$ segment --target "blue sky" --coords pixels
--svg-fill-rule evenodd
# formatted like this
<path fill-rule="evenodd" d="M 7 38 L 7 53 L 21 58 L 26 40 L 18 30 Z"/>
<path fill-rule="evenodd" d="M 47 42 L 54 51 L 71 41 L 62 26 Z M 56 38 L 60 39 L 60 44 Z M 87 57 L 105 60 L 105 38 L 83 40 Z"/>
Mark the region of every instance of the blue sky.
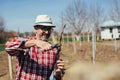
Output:
<path fill-rule="evenodd" d="M 49 14 L 47 15 L 51 16 L 53 23 L 57 26 L 59 24 L 60 16 L 61 12 L 65 10 L 69 4 L 70 4 L 75 0 L 0 0 L 0 16 L 2 16 L 3 17 L 5 21 L 5 25 L 7 30 L 13 30 L 17 31 L 19 27 L 20 32 L 31 31 L 33 31 L 33 27 L 32 27 L 34 23 L 36 16 L 40 14 Z M 97 2 L 105 7 L 107 7 L 109 0 L 85 0 L 88 4 L 89 6 L 89 3 L 96 3 L 94 2 L 99 1 Z M 58 27 L 57 29 L 59 29 Z"/>

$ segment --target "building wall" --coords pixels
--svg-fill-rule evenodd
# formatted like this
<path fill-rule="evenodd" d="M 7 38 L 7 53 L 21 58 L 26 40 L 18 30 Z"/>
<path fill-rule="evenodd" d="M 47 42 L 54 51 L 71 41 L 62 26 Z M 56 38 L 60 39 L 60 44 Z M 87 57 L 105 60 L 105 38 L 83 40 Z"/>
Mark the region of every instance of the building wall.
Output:
<path fill-rule="evenodd" d="M 101 30 L 101 39 L 112 39 L 112 33 L 110 33 L 110 30 L 108 28 L 106 29 Z"/>
<path fill-rule="evenodd" d="M 112 39 L 116 38 L 116 39 L 120 38 L 120 33 L 118 32 L 118 28 L 116 27 L 112 28 L 112 29 L 111 31 L 109 27 L 107 28 L 101 28 L 101 39 Z"/>
<path fill-rule="evenodd" d="M 113 38 L 119 38 L 119 35 L 118 30 L 119 29 L 115 28 L 113 30 Z"/>

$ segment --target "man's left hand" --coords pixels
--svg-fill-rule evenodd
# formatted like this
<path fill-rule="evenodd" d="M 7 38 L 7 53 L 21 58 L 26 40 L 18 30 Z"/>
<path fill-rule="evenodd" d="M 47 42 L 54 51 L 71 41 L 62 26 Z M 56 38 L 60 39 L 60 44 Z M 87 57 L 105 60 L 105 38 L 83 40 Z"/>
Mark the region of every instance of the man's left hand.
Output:
<path fill-rule="evenodd" d="M 62 71 L 65 70 L 64 65 L 65 65 L 63 60 L 59 60 L 61 59 L 57 60 L 57 68 L 55 69 L 54 76 L 57 77 L 62 77 L 63 74 Z"/>

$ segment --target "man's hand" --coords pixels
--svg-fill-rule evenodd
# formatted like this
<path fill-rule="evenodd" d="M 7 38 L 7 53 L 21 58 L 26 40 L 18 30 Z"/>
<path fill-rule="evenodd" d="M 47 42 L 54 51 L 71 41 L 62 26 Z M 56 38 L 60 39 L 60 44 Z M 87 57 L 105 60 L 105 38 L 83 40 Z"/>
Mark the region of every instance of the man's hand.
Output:
<path fill-rule="evenodd" d="M 65 70 L 64 66 L 64 64 L 65 66 L 64 61 L 60 60 L 57 60 L 57 67 L 54 72 L 54 77 L 55 75 L 56 80 L 62 80 L 63 72 L 64 68 Z"/>

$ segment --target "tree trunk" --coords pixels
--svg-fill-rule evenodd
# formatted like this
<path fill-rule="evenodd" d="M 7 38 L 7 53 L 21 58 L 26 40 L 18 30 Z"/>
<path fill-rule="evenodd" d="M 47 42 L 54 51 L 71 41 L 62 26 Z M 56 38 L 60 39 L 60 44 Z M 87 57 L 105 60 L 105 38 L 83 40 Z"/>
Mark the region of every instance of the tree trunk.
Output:
<path fill-rule="evenodd" d="M 80 39 L 80 35 L 75 35 L 76 40 L 79 41 Z"/>
<path fill-rule="evenodd" d="M 76 46 L 75 35 L 76 34 L 72 33 L 73 44 L 74 54 L 78 53 L 77 52 Z"/>
<path fill-rule="evenodd" d="M 97 41 L 100 40 L 99 37 L 99 35 L 97 35 Z"/>
<path fill-rule="evenodd" d="M 89 43 L 90 39 L 90 36 L 88 32 L 87 36 L 87 40 Z"/>

